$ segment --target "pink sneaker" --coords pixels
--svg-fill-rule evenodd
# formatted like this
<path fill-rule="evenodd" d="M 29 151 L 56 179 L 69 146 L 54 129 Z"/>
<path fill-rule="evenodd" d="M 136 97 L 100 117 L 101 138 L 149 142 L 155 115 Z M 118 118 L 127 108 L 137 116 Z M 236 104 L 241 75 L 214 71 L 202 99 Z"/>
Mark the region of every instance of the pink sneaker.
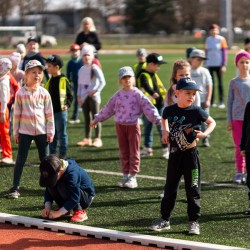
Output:
<path fill-rule="evenodd" d="M 88 217 L 85 211 L 83 210 L 75 210 L 73 215 L 70 220 L 70 222 L 80 222 L 84 221 L 88 219 Z"/>

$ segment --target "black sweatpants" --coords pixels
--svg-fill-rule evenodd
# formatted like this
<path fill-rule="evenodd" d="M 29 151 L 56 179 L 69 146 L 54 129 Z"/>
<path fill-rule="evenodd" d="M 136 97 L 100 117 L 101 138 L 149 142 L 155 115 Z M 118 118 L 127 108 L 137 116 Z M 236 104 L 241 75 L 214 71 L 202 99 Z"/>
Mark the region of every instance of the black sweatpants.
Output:
<path fill-rule="evenodd" d="M 246 162 L 246 169 L 247 177 L 246 182 L 248 189 L 248 197 L 250 201 L 250 152 L 246 152 L 245 160 Z"/>
<path fill-rule="evenodd" d="M 196 221 L 200 216 L 200 165 L 198 151 L 196 147 L 183 151 L 181 151 L 176 148 L 172 148 L 170 151 L 170 155 L 168 163 L 166 182 L 164 192 L 164 196 L 161 202 L 161 214 L 163 219 L 168 220 L 170 219 L 170 216 L 175 204 L 180 180 L 183 174 L 185 183 L 185 188 L 188 205 L 187 206 L 187 212 L 189 221 Z"/>

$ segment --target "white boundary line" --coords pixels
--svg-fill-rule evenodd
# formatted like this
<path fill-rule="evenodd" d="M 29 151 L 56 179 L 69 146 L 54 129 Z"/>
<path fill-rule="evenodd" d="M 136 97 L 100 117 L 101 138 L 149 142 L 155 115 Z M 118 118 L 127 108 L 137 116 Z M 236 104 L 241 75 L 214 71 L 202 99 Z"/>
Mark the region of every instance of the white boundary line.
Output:
<path fill-rule="evenodd" d="M 146 235 L 132 233 L 93 227 L 74 224 L 68 223 L 58 222 L 47 220 L 27 217 L 4 213 L 0 213 L 0 223 L 10 223 L 14 225 L 29 227 L 46 230 L 50 230 L 54 232 L 63 232 L 67 234 L 78 235 L 100 239 L 108 239 L 114 241 L 129 243 L 139 243 L 145 246 L 153 246 L 161 248 L 172 248 L 176 250 L 247 250 L 247 249 L 236 247 L 226 246 L 214 244 L 175 239 Z"/>

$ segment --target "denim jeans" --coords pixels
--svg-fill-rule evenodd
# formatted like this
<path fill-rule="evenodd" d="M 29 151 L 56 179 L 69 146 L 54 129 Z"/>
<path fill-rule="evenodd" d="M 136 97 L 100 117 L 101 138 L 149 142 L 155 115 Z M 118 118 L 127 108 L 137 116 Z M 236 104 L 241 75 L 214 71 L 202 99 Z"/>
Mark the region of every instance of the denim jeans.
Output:
<path fill-rule="evenodd" d="M 143 117 L 144 131 L 144 146 L 148 148 L 152 148 L 153 144 L 153 123 L 149 121 L 145 115 L 143 113 Z M 160 143 L 161 141 L 162 133 L 161 129 L 161 125 L 157 125 L 157 129 L 159 133 L 160 139 Z M 158 109 L 159 114 L 162 115 L 163 109 L 165 108 L 162 108 Z M 168 146 L 167 144 L 163 144 L 161 143 L 163 148 L 169 147 Z"/>
<path fill-rule="evenodd" d="M 67 129 L 68 111 L 66 110 L 60 112 L 54 113 L 55 129 L 55 134 L 53 142 L 52 142 L 49 147 L 50 151 L 50 154 L 56 154 L 56 150 L 58 142 L 59 140 L 59 155 L 61 156 L 65 156 L 67 152 L 68 140 L 68 138 L 66 130 Z"/>
<path fill-rule="evenodd" d="M 49 155 L 49 147 L 47 142 L 47 138 L 46 134 L 45 134 L 34 136 L 23 134 L 19 134 L 19 138 L 18 151 L 16 162 L 14 167 L 14 171 L 13 186 L 16 188 L 18 188 L 20 184 L 20 181 L 23 170 L 23 168 L 28 156 L 28 153 L 32 140 L 34 140 L 36 144 L 38 150 L 40 162 L 45 156 Z"/>

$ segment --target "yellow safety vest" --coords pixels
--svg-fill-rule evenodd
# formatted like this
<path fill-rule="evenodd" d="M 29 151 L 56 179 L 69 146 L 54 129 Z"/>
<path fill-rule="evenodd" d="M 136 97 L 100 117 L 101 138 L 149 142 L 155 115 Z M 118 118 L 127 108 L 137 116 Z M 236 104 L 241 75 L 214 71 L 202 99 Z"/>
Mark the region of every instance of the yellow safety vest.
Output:
<path fill-rule="evenodd" d="M 68 79 L 65 77 L 61 77 L 59 81 L 59 87 L 60 103 L 62 111 L 65 105 L 66 97 L 66 93 L 67 83 Z M 49 91 L 50 82 L 51 78 L 50 78 L 45 85 L 45 88 Z"/>
<path fill-rule="evenodd" d="M 164 101 L 166 94 L 167 91 L 164 86 L 158 75 L 155 72 L 155 76 L 158 88 L 159 88 L 160 95 L 161 95 Z M 138 79 L 138 88 L 142 90 L 142 91 L 150 100 L 152 104 L 156 104 L 156 100 L 147 92 L 146 92 L 144 88 L 141 87 L 141 85 L 140 76 Z M 149 85 L 152 89 L 154 88 L 152 79 L 149 73 L 147 72 L 143 72 L 139 75 L 141 76 L 143 74 L 147 79 Z"/>

